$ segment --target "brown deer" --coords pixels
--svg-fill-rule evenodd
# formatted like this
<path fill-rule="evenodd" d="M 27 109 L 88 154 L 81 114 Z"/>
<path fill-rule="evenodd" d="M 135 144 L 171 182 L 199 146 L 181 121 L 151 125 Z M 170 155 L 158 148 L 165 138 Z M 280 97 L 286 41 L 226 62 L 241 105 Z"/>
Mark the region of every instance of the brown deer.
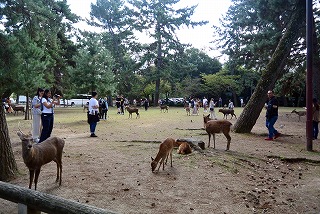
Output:
<path fill-rule="evenodd" d="M 227 117 L 230 113 L 231 114 L 231 118 L 230 119 L 234 118 L 233 117 L 234 115 L 237 120 L 236 114 L 235 116 L 234 111 L 233 109 L 219 109 L 219 113 L 220 112 L 224 114 L 223 120 L 224 118 L 227 119 Z"/>
<path fill-rule="evenodd" d="M 186 107 L 185 108 L 187 115 L 187 116 L 191 116 L 190 109 L 190 107 L 188 106 Z"/>
<path fill-rule="evenodd" d="M 29 185 L 29 189 L 31 189 L 32 183 L 34 178 L 35 188 L 36 191 L 38 179 L 40 172 L 42 166 L 52 161 L 56 162 L 57 166 L 57 175 L 56 182 L 59 181 L 59 185 L 61 185 L 62 179 L 62 156 L 64 145 L 65 143 L 63 139 L 56 137 L 51 137 L 44 141 L 40 143 L 36 144 L 33 143 L 32 135 L 25 135 L 21 131 L 16 133 L 20 138 L 22 142 L 22 156 L 25 163 L 29 170 L 29 174 L 30 180 Z"/>
<path fill-rule="evenodd" d="M 158 168 L 157 170 L 158 172 L 162 164 L 163 166 L 163 171 L 164 169 L 164 165 L 166 162 L 167 164 L 168 157 L 170 154 L 171 164 L 171 168 L 172 166 L 172 152 L 174 145 L 176 145 L 175 140 L 171 138 L 167 138 L 165 141 L 160 144 L 159 150 L 157 155 L 155 159 L 154 160 L 151 156 L 152 163 L 151 161 L 151 165 L 152 171 L 153 173 L 157 166 L 159 161 L 160 161 L 160 163 Z M 164 162 L 165 160 L 165 163 Z"/>
<path fill-rule="evenodd" d="M 303 111 L 296 111 L 296 109 L 294 109 L 294 111 L 293 109 L 291 113 L 294 113 L 298 115 L 299 117 L 299 122 L 300 120 L 301 115 L 302 116 L 306 116 L 306 111 L 305 110 Z"/>
<path fill-rule="evenodd" d="M 22 111 L 20 112 L 25 113 L 25 107 L 21 105 L 11 104 L 13 111 L 14 111 L 14 115 L 18 114 L 19 111 Z"/>
<path fill-rule="evenodd" d="M 139 116 L 140 119 L 139 110 L 140 109 L 136 108 L 127 106 L 125 108 L 129 113 L 129 117 L 127 118 L 132 118 L 132 113 L 136 113 L 136 120 Z"/>
<path fill-rule="evenodd" d="M 168 113 L 169 106 L 165 105 L 160 105 L 160 112 L 167 112 Z"/>
<path fill-rule="evenodd" d="M 232 123 L 226 120 L 209 120 L 207 119 L 211 119 L 207 117 L 209 116 L 204 116 L 205 125 L 205 129 L 209 137 L 208 148 L 210 147 L 210 143 L 211 135 L 213 135 L 214 145 L 213 149 L 214 147 L 215 149 L 215 134 L 218 133 L 223 133 L 227 139 L 227 146 L 226 150 L 229 150 L 230 146 L 231 139 L 230 134 L 229 135 L 231 129 Z"/>
<path fill-rule="evenodd" d="M 181 142 L 177 151 L 178 154 L 184 154 L 182 155 L 187 154 L 193 153 L 192 152 L 192 150 L 190 146 L 187 142 Z"/>

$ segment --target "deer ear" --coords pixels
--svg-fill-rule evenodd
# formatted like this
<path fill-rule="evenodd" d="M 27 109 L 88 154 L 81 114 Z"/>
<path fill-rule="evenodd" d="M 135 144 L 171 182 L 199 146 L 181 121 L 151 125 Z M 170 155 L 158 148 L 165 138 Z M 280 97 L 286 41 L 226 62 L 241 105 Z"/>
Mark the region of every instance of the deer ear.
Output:
<path fill-rule="evenodd" d="M 154 161 L 154 160 L 151 156 L 151 160 Z"/>
<path fill-rule="evenodd" d="M 18 132 L 17 133 L 17 134 L 22 141 L 24 138 L 25 138 L 23 133 L 20 131 Z"/>

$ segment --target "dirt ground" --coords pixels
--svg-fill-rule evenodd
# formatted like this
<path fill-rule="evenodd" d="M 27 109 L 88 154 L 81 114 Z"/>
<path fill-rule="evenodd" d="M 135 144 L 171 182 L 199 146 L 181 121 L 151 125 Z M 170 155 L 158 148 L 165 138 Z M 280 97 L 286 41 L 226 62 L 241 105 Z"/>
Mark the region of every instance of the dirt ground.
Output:
<path fill-rule="evenodd" d="M 297 115 L 290 115 L 292 109 L 286 108 L 280 109 L 280 116 L 275 126 L 283 135 L 272 142 L 266 141 L 267 131 L 264 125 L 264 110 L 250 134 L 239 134 L 232 132 L 230 151 L 225 151 L 227 139 L 221 134 L 216 135 L 216 149 L 207 148 L 202 152 L 195 151 L 189 155 L 173 154 L 173 168 L 168 164 L 163 172 L 162 168 L 158 173 L 151 173 L 151 156 L 155 157 L 158 151 L 159 143 L 169 137 L 176 138 L 191 138 L 208 143 L 208 136 L 203 129 L 202 108 L 199 116 L 187 116 L 183 108 L 170 108 L 168 113 L 160 113 L 159 108 L 150 108 L 147 112 L 140 108 L 140 118 L 128 119 L 128 113 L 117 115 L 115 109 L 110 109 L 108 120 L 100 121 L 97 127 L 98 138 L 90 138 L 86 115 L 81 108 L 57 108 L 53 136 L 61 136 L 66 142 L 64 150 L 63 163 L 62 186 L 55 183 L 56 164 L 52 162 L 44 166 L 39 176 L 38 191 L 58 196 L 112 211 L 116 213 L 164 213 L 168 214 L 185 213 L 195 214 L 218 213 L 234 214 L 245 213 L 308 213 L 312 214 L 320 212 L 320 140 L 313 141 L 313 152 L 306 152 L 305 117 L 299 123 Z M 20 140 L 16 134 L 19 120 L 24 131 L 30 130 L 31 121 L 25 121 L 22 116 L 7 115 L 7 119 L 14 153 L 19 170 L 19 175 L 9 183 L 24 187 L 28 186 L 28 170 L 22 161 Z M 0 214 L 17 213 L 17 204 L 0 199 Z M 235 113 L 239 116 L 242 109 L 237 107 Z M 222 115 L 216 112 L 221 120 Z M 236 119 L 230 121 L 235 124 Z"/>

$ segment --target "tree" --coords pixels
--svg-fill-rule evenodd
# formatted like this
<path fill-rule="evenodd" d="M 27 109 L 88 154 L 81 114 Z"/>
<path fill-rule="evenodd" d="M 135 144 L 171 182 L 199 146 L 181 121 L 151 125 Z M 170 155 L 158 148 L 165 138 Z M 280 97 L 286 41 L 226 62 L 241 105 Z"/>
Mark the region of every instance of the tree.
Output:
<path fill-rule="evenodd" d="M 137 81 L 134 72 L 141 65 L 131 58 L 134 53 L 138 45 L 135 43 L 134 30 L 136 27 L 134 18 L 138 16 L 135 12 L 128 7 L 123 0 L 97 0 L 95 4 L 91 4 L 91 11 L 90 13 L 91 19 L 88 23 L 93 26 L 101 28 L 103 32 L 102 35 L 103 46 L 109 50 L 115 62 L 112 66 L 112 70 L 114 74 L 115 82 L 118 82 L 117 87 L 118 93 L 128 95 L 133 88 L 133 84 Z"/>
<path fill-rule="evenodd" d="M 274 52 L 261 77 L 252 96 L 234 126 L 234 131 L 240 133 L 246 133 L 251 131 L 258 118 L 266 100 L 266 94 L 269 89 L 273 89 L 275 85 L 276 80 L 283 76 L 284 72 L 284 68 L 286 64 L 287 59 L 290 54 L 291 48 L 298 38 L 297 29 L 301 29 L 305 23 L 305 16 L 306 6 L 304 1 L 297 0 L 295 6 L 292 11 L 292 16 L 286 27 L 283 35 L 279 42 L 277 47 Z"/>
<path fill-rule="evenodd" d="M 1 97 L 9 97 L 12 92 L 21 92 L 20 88 L 21 84 L 26 84 L 36 76 L 35 84 L 40 82 L 46 82 L 50 77 L 49 73 L 54 72 L 53 77 L 61 77 L 62 71 L 58 69 L 51 68 L 61 68 L 61 63 L 54 61 L 60 55 L 63 62 L 64 58 L 59 51 L 59 44 L 58 33 L 61 35 L 64 29 L 70 26 L 70 20 L 74 21 L 76 18 L 70 11 L 65 1 L 43 0 L 34 0 L 16 1 L 0 0 L 0 6 L 1 22 L 5 29 L 0 31 L 0 60 L 1 64 L 0 69 Z M 5 115 L 1 106 L 0 114 L 1 146 L 0 154 L 1 160 L 1 180 L 6 180 L 11 178 L 16 170 L 16 166 L 12 151 Z M 48 66 L 48 59 L 55 59 L 50 61 L 50 66 Z M 30 66 L 35 66 L 35 70 L 32 70 Z M 50 57 L 46 57 L 47 53 Z M 36 59 L 38 57 L 42 58 Z"/>
<path fill-rule="evenodd" d="M 70 82 L 78 89 L 78 93 L 86 93 L 97 90 L 101 95 L 111 94 L 114 92 L 115 88 L 114 76 L 112 70 L 112 65 L 114 64 L 114 60 L 109 50 L 102 44 L 101 39 L 101 35 L 93 33 L 87 32 L 83 32 L 83 39 L 80 41 L 78 54 L 73 58 L 76 63 L 76 67 L 70 67 Z"/>
<path fill-rule="evenodd" d="M 139 29 L 147 30 L 150 38 L 155 39 L 150 45 L 147 53 L 150 58 L 149 58 L 156 66 L 157 72 L 155 78 L 155 94 L 154 105 L 158 105 L 160 90 L 160 81 L 163 76 L 162 72 L 164 71 L 166 66 L 165 62 L 166 58 L 170 58 L 171 55 L 177 51 L 183 50 L 185 46 L 181 44 L 176 36 L 175 31 L 182 26 L 193 27 L 199 25 L 203 25 L 207 23 L 206 21 L 196 22 L 191 21 L 191 17 L 193 14 L 196 6 L 188 7 L 177 9 L 173 6 L 181 0 L 129 0 L 129 3 L 132 5 L 139 16 L 137 17 L 139 22 Z"/>

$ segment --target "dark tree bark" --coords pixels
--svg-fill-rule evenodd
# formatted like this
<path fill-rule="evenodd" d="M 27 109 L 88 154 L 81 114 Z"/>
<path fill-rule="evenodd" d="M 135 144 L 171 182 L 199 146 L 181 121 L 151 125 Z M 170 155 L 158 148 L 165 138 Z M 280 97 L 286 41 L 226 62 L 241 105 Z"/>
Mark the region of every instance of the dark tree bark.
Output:
<path fill-rule="evenodd" d="M 11 141 L 10 141 L 8 128 L 3 104 L 2 105 L 2 101 L 0 104 L 0 181 L 5 181 L 9 180 L 14 177 L 17 171 L 17 167 L 12 149 L 11 145 Z"/>
<path fill-rule="evenodd" d="M 234 126 L 234 131 L 238 133 L 249 133 L 252 129 L 256 122 L 267 99 L 267 91 L 273 89 L 277 80 L 284 75 L 284 68 L 286 64 L 287 59 L 290 53 L 291 48 L 298 38 L 299 34 L 297 33 L 297 29 L 301 29 L 305 25 L 306 13 L 306 1 L 297 0 L 295 9 L 284 33 L 278 44 L 276 49 L 274 52 L 272 57 L 266 67 L 266 70 L 262 74 L 261 78 L 258 83 L 253 94 L 244 109 Z"/>

